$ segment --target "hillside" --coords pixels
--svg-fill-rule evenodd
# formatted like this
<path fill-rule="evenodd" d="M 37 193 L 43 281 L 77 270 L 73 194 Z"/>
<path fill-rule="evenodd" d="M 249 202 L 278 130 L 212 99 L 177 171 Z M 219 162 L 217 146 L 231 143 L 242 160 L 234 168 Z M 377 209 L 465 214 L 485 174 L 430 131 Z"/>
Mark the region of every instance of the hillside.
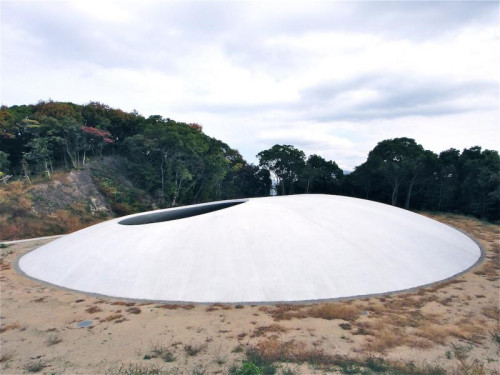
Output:
<path fill-rule="evenodd" d="M 68 233 L 108 219 L 114 217 L 156 208 L 145 191 L 135 187 L 128 177 L 126 159 L 116 156 L 110 156 L 90 162 L 80 169 L 53 173 L 50 180 L 40 177 L 33 179 L 31 184 L 21 181 L 11 182 L 0 187 L 0 221 L 2 225 L 0 231 L 0 240 L 8 240 Z"/>
<path fill-rule="evenodd" d="M 179 122 L 157 115 L 145 117 L 134 111 L 129 113 L 95 102 L 82 105 L 65 102 L 42 101 L 34 105 L 17 105 L 0 108 L 0 181 L 4 204 L 0 214 L 9 221 L 0 237 L 16 236 L 24 232 L 20 228 L 26 225 L 18 218 L 25 214 L 33 218 L 33 233 L 61 232 L 65 228 L 76 228 L 114 214 L 122 215 L 152 208 L 165 208 L 235 198 L 312 193 L 345 195 L 372 200 L 412 210 L 460 213 L 492 221 L 500 221 L 500 156 L 496 150 L 483 150 L 479 145 L 461 151 L 451 148 L 438 154 L 426 149 L 413 139 L 404 137 L 380 141 L 368 154 L 366 162 L 354 168 L 353 173 L 345 174 L 336 162 L 315 154 L 309 155 L 292 145 L 278 144 L 257 153 L 258 165 L 249 164 L 238 151 L 222 141 L 205 134 L 200 124 Z M 104 198 L 92 191 L 86 191 L 90 178 Z M 48 222 L 38 223 L 35 219 L 42 213 L 49 217 Z M 76 214 L 76 218 L 64 219 L 69 214 Z M 120 156 L 120 162 L 107 162 Z M 61 224 L 67 221 L 76 221 L 71 225 Z M 91 198 L 96 204 L 85 201 Z"/>

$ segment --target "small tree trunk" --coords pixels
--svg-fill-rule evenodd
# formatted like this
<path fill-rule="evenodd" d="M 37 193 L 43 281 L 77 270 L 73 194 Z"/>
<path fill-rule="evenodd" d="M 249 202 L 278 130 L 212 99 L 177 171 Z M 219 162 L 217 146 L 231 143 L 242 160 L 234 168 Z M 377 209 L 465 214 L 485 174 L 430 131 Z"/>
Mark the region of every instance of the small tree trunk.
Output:
<path fill-rule="evenodd" d="M 48 178 L 51 179 L 51 175 L 48 167 L 48 163 L 46 159 L 44 162 L 45 167 L 45 171 Z"/>
<path fill-rule="evenodd" d="M 410 206 L 410 201 L 413 187 L 418 175 L 419 174 L 415 174 L 412 178 L 410 182 L 408 191 L 405 203 L 405 209 L 407 209 L 408 210 Z"/>
<path fill-rule="evenodd" d="M 31 185 L 31 181 L 29 175 L 28 164 L 24 158 L 22 160 L 22 168 L 24 175 L 24 177 Z"/>
<path fill-rule="evenodd" d="M 161 171 L 161 191 L 162 205 L 165 206 L 165 201 L 164 182 L 164 155 L 162 152 L 162 158 L 160 167 Z"/>
<path fill-rule="evenodd" d="M 394 206 L 396 206 L 397 202 L 399 186 L 400 183 L 399 182 L 397 178 L 394 183 L 394 185 L 391 200 L 391 204 Z"/>

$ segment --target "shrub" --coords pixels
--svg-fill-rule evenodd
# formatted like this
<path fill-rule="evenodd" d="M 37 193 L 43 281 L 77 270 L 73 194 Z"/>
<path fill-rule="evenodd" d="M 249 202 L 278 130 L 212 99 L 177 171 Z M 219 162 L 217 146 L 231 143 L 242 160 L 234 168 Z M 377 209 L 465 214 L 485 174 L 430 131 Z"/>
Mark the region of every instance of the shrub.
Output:
<path fill-rule="evenodd" d="M 245 361 L 240 368 L 232 368 L 229 372 L 233 375 L 259 375 L 263 373 L 262 368 L 258 366 L 254 363 Z"/>
<path fill-rule="evenodd" d="M 183 347 L 188 356 L 195 356 L 207 346 L 203 344 L 188 344 Z"/>
<path fill-rule="evenodd" d="M 44 361 L 40 359 L 35 359 L 37 360 L 32 360 L 26 363 L 23 368 L 27 371 L 31 373 L 35 373 L 40 371 L 44 369 L 44 368 L 48 366 L 48 364 Z"/>

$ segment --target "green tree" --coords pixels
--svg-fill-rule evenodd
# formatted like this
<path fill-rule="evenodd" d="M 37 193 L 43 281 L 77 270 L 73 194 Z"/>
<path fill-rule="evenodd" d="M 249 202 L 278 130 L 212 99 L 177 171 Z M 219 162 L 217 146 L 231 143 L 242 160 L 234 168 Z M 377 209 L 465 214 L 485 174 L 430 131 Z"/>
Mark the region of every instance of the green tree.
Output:
<path fill-rule="evenodd" d="M 315 155 L 313 154 L 308 157 L 305 168 L 303 171 L 305 182 L 305 193 L 319 193 L 334 194 L 340 192 L 340 186 L 343 175 L 343 172 L 334 161 L 327 161 L 319 155 Z"/>
<path fill-rule="evenodd" d="M 53 171 L 52 161 L 52 155 L 53 153 L 50 147 L 48 138 L 38 137 L 33 139 L 26 145 L 31 148 L 29 152 L 25 153 L 25 158 L 27 162 L 34 164 L 37 169 L 41 169 L 50 180 L 51 176 L 51 171 Z"/>
<path fill-rule="evenodd" d="M 368 154 L 368 163 L 374 167 L 376 171 L 384 176 L 390 188 L 391 193 L 391 197 L 390 201 L 392 205 L 397 205 L 398 198 L 401 185 L 407 180 L 409 180 L 407 198 L 404 206 L 409 206 L 409 202 L 414 184 L 421 172 L 425 163 L 424 150 L 422 146 L 416 143 L 414 139 L 406 138 L 396 138 L 379 142 L 375 148 Z"/>
<path fill-rule="evenodd" d="M 277 183 L 277 193 L 280 189 L 282 195 L 291 194 L 295 193 L 295 186 L 301 175 L 305 166 L 305 155 L 303 151 L 297 149 L 293 146 L 289 145 L 275 145 L 271 148 L 260 152 L 256 155 L 259 159 L 259 166 L 268 170 L 275 176 Z"/>

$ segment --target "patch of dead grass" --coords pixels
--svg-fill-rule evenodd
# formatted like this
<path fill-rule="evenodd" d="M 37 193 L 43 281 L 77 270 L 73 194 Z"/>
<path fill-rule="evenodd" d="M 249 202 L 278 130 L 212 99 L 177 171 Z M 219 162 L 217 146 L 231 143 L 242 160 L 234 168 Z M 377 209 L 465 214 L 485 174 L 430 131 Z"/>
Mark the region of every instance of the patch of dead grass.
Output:
<path fill-rule="evenodd" d="M 496 305 L 491 306 L 483 307 L 482 312 L 483 315 L 488 318 L 491 319 L 498 321 L 500 320 L 500 311 L 498 306 Z"/>
<path fill-rule="evenodd" d="M 276 333 L 274 334 L 280 333 L 284 333 L 288 332 L 289 329 L 286 328 L 278 324 L 274 323 L 268 326 L 260 326 L 256 328 L 255 329 L 252 334 L 251 337 L 259 337 L 264 336 L 269 333 Z"/>
<path fill-rule="evenodd" d="M 314 306 L 307 310 L 306 314 L 311 317 L 324 319 L 329 320 L 338 319 L 348 321 L 352 321 L 356 320 L 359 316 L 361 312 L 359 307 L 355 306 L 351 304 L 340 303 L 336 304 L 332 303 L 322 304 Z"/>
<path fill-rule="evenodd" d="M 108 322 L 122 318 L 123 318 L 123 315 L 121 314 L 113 314 L 103 319 L 105 320 L 102 321 Z"/>
<path fill-rule="evenodd" d="M 367 352 L 385 353 L 390 349 L 403 345 L 407 343 L 408 336 L 406 332 L 402 329 L 398 328 L 391 328 L 385 327 L 381 329 L 374 332 L 374 336 L 367 338 L 365 342 L 361 344 L 360 349 Z"/>
<path fill-rule="evenodd" d="M 0 327 L 0 333 L 3 333 L 9 330 L 20 328 L 21 326 L 19 322 L 12 322 L 14 323 L 9 323 L 4 325 Z"/>
<path fill-rule="evenodd" d="M 88 313 L 92 314 L 95 313 L 100 312 L 103 310 L 97 306 L 93 305 L 93 306 L 88 307 L 85 311 Z"/>
<path fill-rule="evenodd" d="M 158 308 L 172 310 L 182 309 L 186 310 L 190 310 L 195 308 L 195 305 L 193 304 L 166 304 L 164 305 L 158 305 L 154 307 Z"/>

